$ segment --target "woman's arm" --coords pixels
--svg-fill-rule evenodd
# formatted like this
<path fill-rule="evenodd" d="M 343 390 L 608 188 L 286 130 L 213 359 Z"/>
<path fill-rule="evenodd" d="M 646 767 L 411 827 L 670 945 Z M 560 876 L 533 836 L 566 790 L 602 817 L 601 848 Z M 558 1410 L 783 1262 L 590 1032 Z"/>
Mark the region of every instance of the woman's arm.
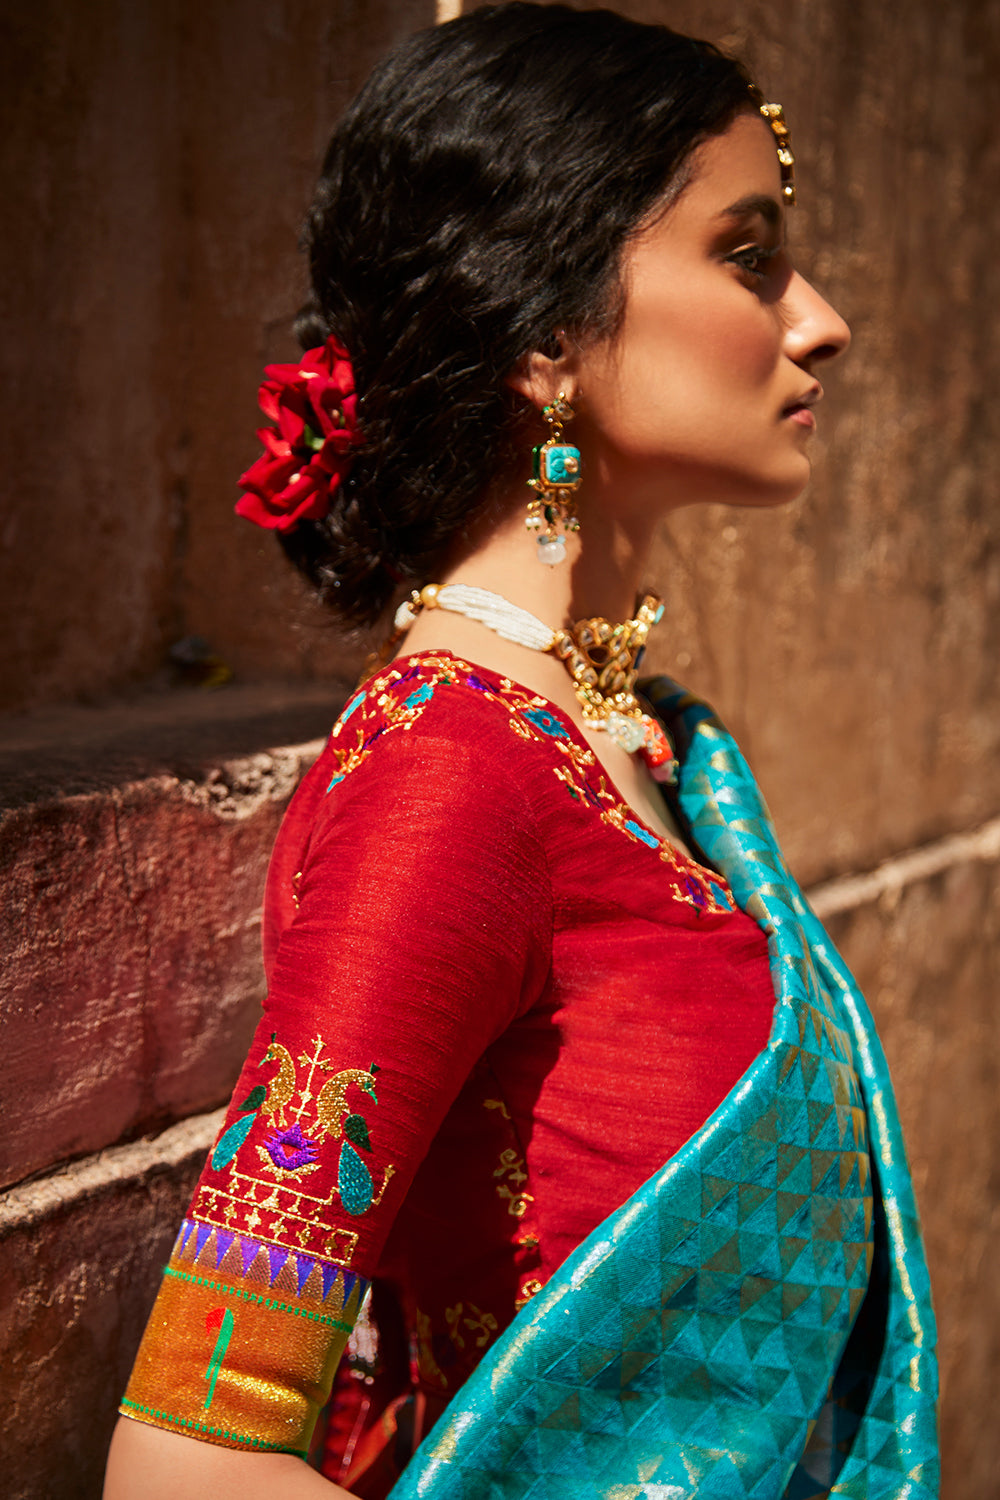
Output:
<path fill-rule="evenodd" d="M 270 903 L 283 916 L 266 1005 L 222 1132 L 213 1146 L 168 1263 L 121 1408 L 137 1428 L 123 1436 L 127 1485 L 167 1465 L 171 1496 L 181 1492 L 172 1472 L 212 1477 L 243 1500 L 279 1473 L 289 1496 L 319 1493 L 301 1459 L 396 1212 L 452 1101 L 487 1046 L 530 1002 L 547 974 L 551 939 L 546 867 L 530 805 L 509 772 L 513 739 L 507 711 L 486 710 L 478 689 L 462 687 L 449 665 L 417 688 L 414 673 L 383 673 L 375 707 L 355 709 L 351 732 L 376 746 L 346 773 L 330 751 L 301 793 L 272 865 Z M 148 1445 L 154 1427 L 172 1439 L 162 1450 Z M 109 1496 L 132 1495 L 109 1481 Z M 416 728 L 413 707 L 428 709 Z"/>
<path fill-rule="evenodd" d="M 241 1452 L 172 1433 L 126 1418 L 119 1419 L 111 1445 L 103 1494 L 105 1500 L 175 1500 L 180 1494 L 211 1495 L 213 1500 L 314 1500 L 336 1500 L 349 1492 L 323 1478 L 300 1459 L 286 1454 Z"/>

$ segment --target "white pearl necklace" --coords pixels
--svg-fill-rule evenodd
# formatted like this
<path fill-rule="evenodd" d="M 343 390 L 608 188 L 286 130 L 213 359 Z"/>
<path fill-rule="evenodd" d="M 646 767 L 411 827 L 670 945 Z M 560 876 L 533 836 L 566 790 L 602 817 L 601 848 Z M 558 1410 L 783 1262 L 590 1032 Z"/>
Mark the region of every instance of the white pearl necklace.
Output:
<path fill-rule="evenodd" d="M 651 595 L 641 602 L 638 618 L 616 627 L 603 620 L 584 621 L 569 630 L 555 631 L 529 612 L 493 592 L 469 585 L 427 585 L 399 606 L 395 616 L 393 642 L 407 631 L 424 608 L 439 608 L 470 618 L 509 641 L 535 651 L 554 654 L 568 669 L 588 727 L 604 731 L 626 752 L 641 755 L 658 781 L 671 783 L 676 777 L 676 764 L 671 747 L 659 723 L 641 710 L 632 690 L 635 673 L 636 649 L 632 644 L 637 639 L 643 645 L 648 628 L 662 616 L 662 603 Z M 612 653 L 611 663 L 599 669 L 615 680 L 602 691 L 600 674 L 584 651 Z"/>
<path fill-rule="evenodd" d="M 413 624 L 417 611 L 413 606 L 444 609 L 477 621 L 507 640 L 539 652 L 549 651 L 556 640 L 556 632 L 528 611 L 511 603 L 503 597 L 484 589 L 459 584 L 441 586 L 429 585 L 413 599 L 404 602 L 396 612 L 394 623 L 397 631 L 405 631 Z"/>

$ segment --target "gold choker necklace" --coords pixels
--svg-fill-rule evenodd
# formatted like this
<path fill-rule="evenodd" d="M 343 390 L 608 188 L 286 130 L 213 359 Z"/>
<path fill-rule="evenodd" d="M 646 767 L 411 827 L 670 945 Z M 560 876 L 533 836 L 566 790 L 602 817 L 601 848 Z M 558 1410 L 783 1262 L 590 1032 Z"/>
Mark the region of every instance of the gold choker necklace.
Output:
<path fill-rule="evenodd" d="M 396 643 L 423 609 L 440 608 L 476 620 L 502 637 L 531 649 L 555 655 L 567 668 L 587 727 L 606 732 L 624 751 L 640 754 L 658 781 L 671 783 L 676 780 L 676 763 L 670 743 L 657 719 L 644 712 L 633 690 L 649 631 L 663 616 L 663 602 L 651 593 L 640 598 L 635 617 L 617 625 L 596 616 L 555 631 L 531 614 L 493 592 L 465 585 L 426 585 L 397 610 L 392 644 Z"/>

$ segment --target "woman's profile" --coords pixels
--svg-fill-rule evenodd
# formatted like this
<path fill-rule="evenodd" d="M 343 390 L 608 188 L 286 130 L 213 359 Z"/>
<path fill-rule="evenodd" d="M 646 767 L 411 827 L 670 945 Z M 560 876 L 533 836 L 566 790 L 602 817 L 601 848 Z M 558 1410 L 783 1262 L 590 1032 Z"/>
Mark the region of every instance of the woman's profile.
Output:
<path fill-rule="evenodd" d="M 805 488 L 824 366 L 849 344 L 844 321 L 792 267 L 784 226 L 796 189 L 788 125 L 739 64 L 706 43 L 604 12 L 518 3 L 487 8 L 406 40 L 375 71 L 333 135 L 306 228 L 313 293 L 297 324 L 303 360 L 269 368 L 261 393 L 264 454 L 243 477 L 242 516 L 271 530 L 345 625 L 386 623 L 386 646 L 345 707 L 285 818 L 269 871 L 263 936 L 269 995 L 246 1064 L 175 1243 L 121 1409 L 105 1497 L 152 1499 L 210 1485 L 214 1495 L 620 1498 L 936 1495 L 934 1333 L 927 1272 L 891 1086 L 866 1005 L 788 871 L 746 762 L 714 712 L 668 678 L 639 679 L 642 650 L 665 611 L 645 568 L 655 532 L 672 509 L 696 503 L 779 506 Z"/>

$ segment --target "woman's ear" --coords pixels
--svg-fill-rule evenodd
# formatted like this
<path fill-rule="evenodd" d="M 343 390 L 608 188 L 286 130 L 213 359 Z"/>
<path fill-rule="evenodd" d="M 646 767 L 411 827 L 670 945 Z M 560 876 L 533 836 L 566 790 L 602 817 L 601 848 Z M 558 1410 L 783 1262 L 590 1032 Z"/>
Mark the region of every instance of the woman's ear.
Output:
<path fill-rule="evenodd" d="M 575 371 L 578 352 L 576 346 L 567 336 L 564 330 L 557 330 L 552 342 L 558 346 L 559 352 L 556 356 L 536 350 L 525 356 L 505 379 L 507 386 L 526 399 L 538 410 L 552 403 L 561 392 L 572 403 L 577 382 Z"/>

